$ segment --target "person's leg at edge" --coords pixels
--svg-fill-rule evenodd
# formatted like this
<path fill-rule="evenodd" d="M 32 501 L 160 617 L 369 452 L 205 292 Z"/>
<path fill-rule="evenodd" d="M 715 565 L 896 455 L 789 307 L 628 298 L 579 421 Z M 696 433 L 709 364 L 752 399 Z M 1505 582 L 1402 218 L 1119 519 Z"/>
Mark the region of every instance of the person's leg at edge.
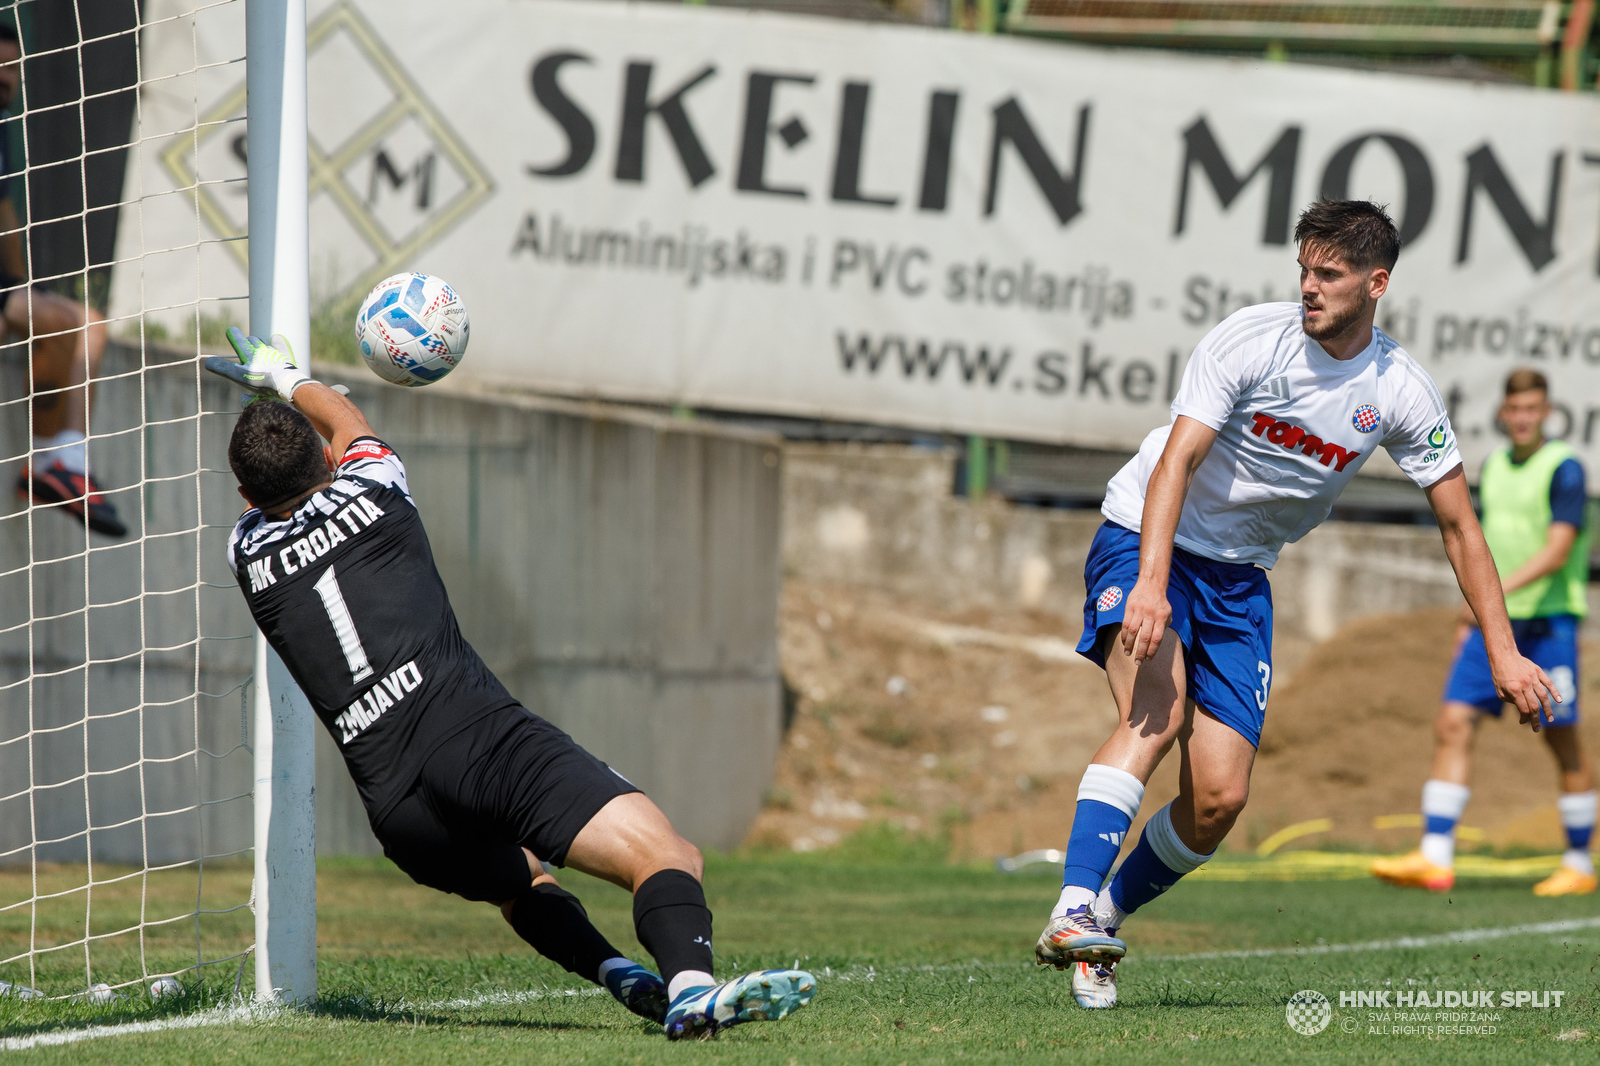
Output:
<path fill-rule="evenodd" d="M 1246 737 L 1190 703 L 1188 716 L 1178 738 L 1181 755 L 1179 795 L 1149 819 L 1138 842 L 1109 886 L 1097 897 L 1095 914 L 1101 925 L 1109 930 L 1119 929 L 1128 916 L 1211 858 L 1236 821 L 1246 802 L 1256 749 Z"/>
<path fill-rule="evenodd" d="M 6 325 L 16 334 L 32 339 L 34 387 L 34 434 L 37 465 L 59 461 L 74 474 L 88 473 L 86 441 L 93 380 L 97 376 L 107 337 L 103 319 L 99 313 L 58 294 L 22 288 L 7 295 L 3 310 Z"/>
<path fill-rule="evenodd" d="M 1593 878 L 1595 874 L 1594 862 L 1589 850 L 1600 798 L 1595 789 L 1591 764 L 1574 725 L 1544 728 L 1542 734 L 1557 763 L 1561 793 L 1557 802 L 1567 841 L 1567 849 L 1562 858 L 1562 866 L 1586 878 Z"/>
<path fill-rule="evenodd" d="M 1122 720 L 1096 753 L 1081 782 L 1065 865 L 1063 889 L 1051 916 L 1055 921 L 1080 908 L 1093 908 L 1142 799 L 1145 784 L 1182 729 L 1186 689 L 1184 651 L 1177 633 L 1169 627 L 1155 657 L 1141 666 L 1123 653 L 1119 639 L 1120 625 L 1106 626 L 1100 636 L 1105 656 L 1107 679 Z"/>

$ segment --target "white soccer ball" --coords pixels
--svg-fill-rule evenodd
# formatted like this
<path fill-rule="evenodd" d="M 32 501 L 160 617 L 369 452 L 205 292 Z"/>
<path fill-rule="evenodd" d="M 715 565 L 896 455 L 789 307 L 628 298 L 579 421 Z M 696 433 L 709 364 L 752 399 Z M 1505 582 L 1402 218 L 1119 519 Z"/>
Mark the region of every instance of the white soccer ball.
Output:
<path fill-rule="evenodd" d="M 164 998 L 181 996 L 185 993 L 182 985 L 172 977 L 161 977 L 153 981 L 149 987 L 149 994 L 153 1000 L 159 1000 Z"/>
<path fill-rule="evenodd" d="M 420 273 L 401 273 L 381 281 L 368 293 L 356 317 L 355 333 L 362 356 L 369 367 L 384 380 L 404 386 L 422 386 L 439 380 L 456 367 L 468 346 L 469 320 L 465 306 L 454 290 L 440 278 Z"/>
<path fill-rule="evenodd" d="M 85 996 L 88 1002 L 96 1004 L 102 1004 L 112 1002 L 119 997 L 107 983 L 102 982 L 91 985 Z"/>

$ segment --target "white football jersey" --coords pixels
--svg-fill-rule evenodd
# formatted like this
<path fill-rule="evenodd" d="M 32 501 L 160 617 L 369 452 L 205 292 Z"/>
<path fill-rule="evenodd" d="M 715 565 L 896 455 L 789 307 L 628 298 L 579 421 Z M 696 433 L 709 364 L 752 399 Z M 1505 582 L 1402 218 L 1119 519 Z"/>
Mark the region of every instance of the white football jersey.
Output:
<path fill-rule="evenodd" d="M 1421 488 L 1429 486 L 1461 463 L 1445 404 L 1430 377 L 1393 339 L 1374 327 L 1371 344 L 1350 360 L 1336 360 L 1302 330 L 1299 303 L 1269 303 L 1239 310 L 1209 332 L 1193 353 L 1171 408 L 1172 419 L 1185 415 L 1219 431 L 1215 444 L 1194 475 L 1175 536 L 1176 545 L 1210 559 L 1273 566 L 1283 543 L 1296 541 L 1326 519 L 1337 496 L 1380 443 L 1402 469 Z M 1139 531 L 1147 483 L 1170 434 L 1171 425 L 1150 432 L 1137 454 L 1109 483 L 1102 514 L 1128 529 Z"/>

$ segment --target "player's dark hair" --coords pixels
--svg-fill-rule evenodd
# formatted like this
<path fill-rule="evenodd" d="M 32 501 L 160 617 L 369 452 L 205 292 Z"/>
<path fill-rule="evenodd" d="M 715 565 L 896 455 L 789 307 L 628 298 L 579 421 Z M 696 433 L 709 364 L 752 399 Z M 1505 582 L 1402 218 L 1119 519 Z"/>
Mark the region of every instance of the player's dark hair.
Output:
<path fill-rule="evenodd" d="M 252 500 L 265 511 L 275 509 L 307 493 L 329 478 L 320 436 L 307 418 L 287 403 L 259 400 L 248 405 L 240 415 L 230 439 L 228 451 L 229 464 L 240 485 Z"/>
<path fill-rule="evenodd" d="M 1334 252 L 1355 270 L 1366 271 L 1379 267 L 1392 271 L 1400 250 L 1399 232 L 1384 206 L 1363 200 L 1320 200 L 1303 211 L 1295 227 L 1294 238 L 1298 246 Z"/>
<path fill-rule="evenodd" d="M 0 21 L 0 42 L 8 42 L 16 45 L 20 48 L 20 38 L 17 30 L 12 23 L 5 21 Z"/>
<path fill-rule="evenodd" d="M 1548 395 L 1549 391 L 1547 378 L 1541 371 L 1528 367 L 1523 367 L 1512 371 L 1506 378 L 1504 389 L 1507 397 L 1523 392 L 1540 391 Z"/>

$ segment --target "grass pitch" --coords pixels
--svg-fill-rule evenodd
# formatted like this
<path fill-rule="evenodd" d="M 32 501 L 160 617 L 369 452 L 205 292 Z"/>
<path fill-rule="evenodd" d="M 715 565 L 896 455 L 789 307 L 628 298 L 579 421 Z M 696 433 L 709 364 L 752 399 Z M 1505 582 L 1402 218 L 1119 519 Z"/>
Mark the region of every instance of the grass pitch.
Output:
<path fill-rule="evenodd" d="M 491 908 L 420 889 L 384 861 L 326 863 L 319 872 L 320 1005 L 308 1011 L 255 1012 L 230 1007 L 236 970 L 191 980 L 183 1001 L 157 1006 L 133 995 L 112 1005 L 0 1001 L 0 1041 L 19 1061 L 132 1064 L 381 1062 L 418 1064 L 684 1062 L 750 1063 L 1075 1062 L 1250 1063 L 1293 1057 L 1339 1063 L 1430 1062 L 1591 1063 L 1600 1044 L 1600 927 L 1444 943 L 1443 933 L 1594 917 L 1595 897 L 1537 901 L 1524 882 L 1464 882 L 1449 897 L 1405 892 L 1367 881 L 1186 883 L 1136 917 L 1125 932 L 1132 953 L 1121 969 L 1121 1006 L 1111 1011 L 1087 1012 L 1073 1005 L 1065 975 L 1032 965 L 1031 948 L 1059 886 L 1049 874 L 1004 875 L 905 855 L 893 862 L 855 856 L 712 857 L 707 892 L 716 917 L 718 974 L 800 963 L 821 978 L 813 1005 L 782 1023 L 741 1026 L 709 1044 L 677 1044 L 525 948 Z M 1442 1024 L 1492 1026 L 1479 1036 L 1393 1033 L 1397 1025 L 1441 1025 L 1395 1014 L 1440 1014 L 1431 1007 L 1402 1012 L 1340 1007 L 1339 991 L 1446 991 L 1564 991 L 1561 1008 L 1493 1008 L 1493 1020 L 1453 1018 Z M 610 886 L 570 873 L 563 878 L 607 936 L 637 957 L 628 896 Z M 1332 999 L 1333 1021 L 1318 1035 L 1302 1036 L 1285 1023 L 1286 1001 L 1303 988 Z M 33 1038 L 80 1032 L 91 1026 L 120 1026 L 118 1035 L 27 1049 Z M 1198 954 L 1290 948 L 1292 952 L 1245 957 Z M 195 1026 L 128 1032 L 136 1023 Z M 1327 950 L 1360 941 L 1361 950 Z"/>

